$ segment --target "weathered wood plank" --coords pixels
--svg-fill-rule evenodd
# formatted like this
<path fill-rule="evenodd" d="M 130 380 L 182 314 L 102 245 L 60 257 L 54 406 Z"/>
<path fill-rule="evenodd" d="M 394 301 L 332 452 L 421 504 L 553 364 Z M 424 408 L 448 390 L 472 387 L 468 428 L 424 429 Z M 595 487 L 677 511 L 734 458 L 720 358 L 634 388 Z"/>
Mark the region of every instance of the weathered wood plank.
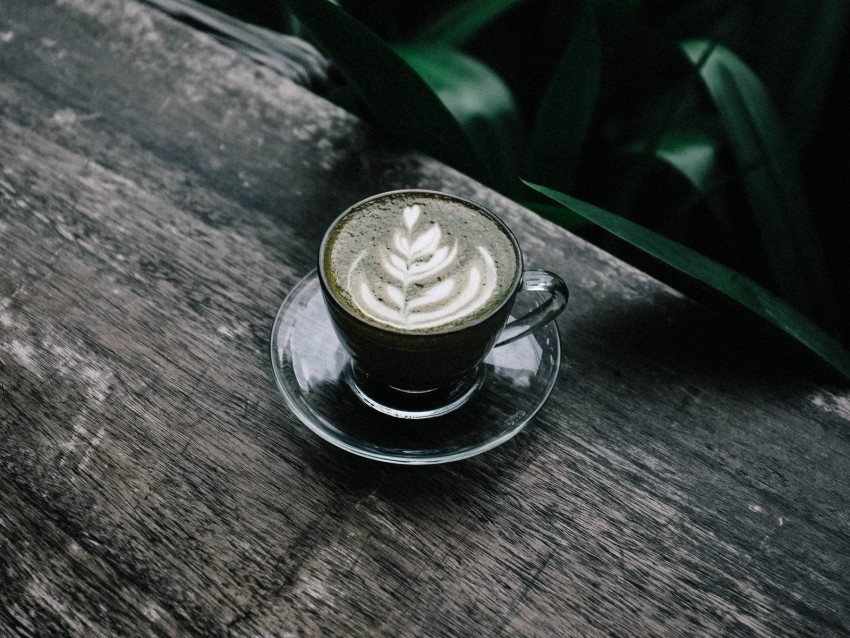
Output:
<path fill-rule="evenodd" d="M 796 368 L 796 361 L 764 348 L 671 290 L 457 174 L 392 142 L 280 76 L 141 5 L 114 0 L 0 1 L 0 483 L 0 633 L 19 635 L 553 635 L 846 635 L 850 630 L 850 394 Z M 499 211 L 516 231 L 531 265 L 562 272 L 574 293 L 561 325 L 565 367 L 550 401 L 518 439 L 472 461 L 432 468 L 396 468 L 363 461 L 321 443 L 301 426 L 275 391 L 267 351 L 272 318 L 283 296 L 311 266 L 324 228 L 345 206 L 373 192 L 411 186 L 445 189 L 478 199 Z"/>

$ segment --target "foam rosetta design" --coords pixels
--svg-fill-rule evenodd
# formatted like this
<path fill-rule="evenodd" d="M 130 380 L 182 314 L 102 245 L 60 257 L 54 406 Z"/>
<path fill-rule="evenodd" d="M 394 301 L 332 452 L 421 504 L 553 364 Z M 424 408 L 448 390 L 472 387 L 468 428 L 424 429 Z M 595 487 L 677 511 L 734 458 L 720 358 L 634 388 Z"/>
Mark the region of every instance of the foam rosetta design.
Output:
<path fill-rule="evenodd" d="M 419 230 L 421 213 L 420 205 L 405 206 L 399 218 L 399 226 L 394 229 L 387 247 L 379 249 L 370 260 L 379 267 L 374 270 L 362 267 L 370 251 L 362 251 L 352 264 L 348 274 L 348 287 L 354 304 L 366 315 L 376 321 L 402 329 L 427 330 L 450 324 L 469 316 L 484 308 L 496 290 L 496 264 L 490 252 L 481 245 L 444 242 L 444 235 L 439 223 L 428 224 L 426 228 Z"/>

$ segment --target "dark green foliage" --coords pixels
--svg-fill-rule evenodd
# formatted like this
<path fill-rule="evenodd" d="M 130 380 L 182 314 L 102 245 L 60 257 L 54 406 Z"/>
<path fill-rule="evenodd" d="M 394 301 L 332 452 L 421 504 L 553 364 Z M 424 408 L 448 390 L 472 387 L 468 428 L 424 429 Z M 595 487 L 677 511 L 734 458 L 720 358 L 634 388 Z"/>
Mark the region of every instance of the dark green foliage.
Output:
<path fill-rule="evenodd" d="M 643 252 L 645 263 L 651 272 L 672 282 L 679 288 L 698 298 L 715 302 L 733 312 L 745 311 L 763 319 L 766 327 L 779 330 L 793 339 L 845 377 L 850 378 L 850 357 L 837 340 L 808 320 L 791 306 L 745 276 L 682 245 L 621 217 L 560 192 L 527 182 L 529 186 L 563 205 L 566 210 L 584 217 Z M 556 222 L 558 211 L 549 216 Z"/>
<path fill-rule="evenodd" d="M 629 260 L 654 259 L 677 243 L 675 270 L 712 288 L 736 307 L 795 338 L 849 377 L 845 345 L 850 342 L 850 258 L 841 239 L 848 234 L 848 135 L 842 123 L 848 106 L 848 23 L 850 4 L 845 0 L 793 0 L 787 2 L 720 0 L 446 0 L 421 4 L 344 0 L 341 7 L 326 0 L 290 0 L 286 5 L 316 44 L 331 57 L 346 79 L 328 95 L 416 146 Z M 586 214 L 566 202 L 593 202 L 589 210 L 615 210 L 617 233 L 597 215 Z M 744 275 L 742 289 L 722 285 L 736 272 Z M 544 187 L 524 187 L 520 178 Z"/>

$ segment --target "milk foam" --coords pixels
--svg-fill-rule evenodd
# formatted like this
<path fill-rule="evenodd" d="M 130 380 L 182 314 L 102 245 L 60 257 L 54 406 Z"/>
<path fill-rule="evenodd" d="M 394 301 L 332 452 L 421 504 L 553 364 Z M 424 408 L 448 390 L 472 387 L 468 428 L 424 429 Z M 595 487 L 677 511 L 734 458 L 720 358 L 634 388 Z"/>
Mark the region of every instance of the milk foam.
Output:
<path fill-rule="evenodd" d="M 338 282 L 345 289 L 348 300 L 356 310 L 375 322 L 405 331 L 426 331 L 457 323 L 484 310 L 497 294 L 502 294 L 513 280 L 516 264 L 510 241 L 494 223 L 485 218 L 492 229 L 484 228 L 491 236 L 494 232 L 514 261 L 501 266 L 512 268 L 500 285 L 497 261 L 485 241 L 476 241 L 473 236 L 459 242 L 458 233 L 451 234 L 433 217 L 425 220 L 420 204 L 404 205 L 397 201 L 396 212 L 386 216 L 390 223 L 383 226 L 387 241 L 379 241 L 359 250 L 351 261 L 336 273 Z M 469 213 L 462 210 L 451 210 L 452 214 Z"/>

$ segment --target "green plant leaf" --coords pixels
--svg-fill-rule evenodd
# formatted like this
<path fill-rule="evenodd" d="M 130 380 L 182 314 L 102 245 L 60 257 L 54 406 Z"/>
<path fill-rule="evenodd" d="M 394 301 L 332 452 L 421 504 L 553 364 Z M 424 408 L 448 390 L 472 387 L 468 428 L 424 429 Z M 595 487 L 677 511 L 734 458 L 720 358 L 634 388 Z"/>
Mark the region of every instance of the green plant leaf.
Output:
<path fill-rule="evenodd" d="M 729 176 L 722 166 L 721 153 L 721 142 L 712 127 L 701 121 L 690 125 L 670 129 L 651 141 L 640 140 L 625 147 L 624 152 L 636 157 L 642 166 L 646 158 L 662 163 L 687 182 L 692 189 L 691 196 L 669 197 L 669 186 L 658 184 L 658 172 L 643 170 L 643 190 L 657 195 L 655 209 L 662 212 L 661 219 L 646 225 L 666 236 L 693 248 L 729 266 L 741 269 L 750 264 L 752 249 L 742 229 L 747 223 L 741 220 L 742 208 L 733 204 L 729 190 Z M 710 232 L 710 237 L 706 237 L 706 220 L 700 216 L 708 213 L 714 222 Z M 644 223 L 642 218 L 628 216 L 638 223 Z"/>
<path fill-rule="evenodd" d="M 318 46 L 330 57 L 359 95 L 376 122 L 388 132 L 408 141 L 423 152 L 429 154 L 486 183 L 493 181 L 485 160 L 478 153 L 461 125 L 426 82 L 388 45 L 373 32 L 329 0 L 287 0 L 287 5 L 308 30 Z"/>
<path fill-rule="evenodd" d="M 625 148 L 626 152 L 636 155 L 650 155 L 655 159 L 664 163 L 681 176 L 692 186 L 694 193 L 688 208 L 669 209 L 665 207 L 668 215 L 675 215 L 694 210 L 696 203 L 704 203 L 713 218 L 721 236 L 724 256 L 717 258 L 727 263 L 743 263 L 748 249 L 747 243 L 741 238 L 737 221 L 739 211 L 732 210 L 723 192 L 725 183 L 728 178 L 720 167 L 718 138 L 708 132 L 707 127 L 691 126 L 687 128 L 673 128 L 661 134 L 658 139 L 651 142 L 638 141 Z M 687 215 L 685 219 L 673 219 L 663 228 L 655 227 L 667 236 L 677 236 L 688 245 L 695 245 L 684 237 L 695 225 Z M 666 230 L 674 226 L 685 231 L 677 235 L 673 235 Z"/>
<path fill-rule="evenodd" d="M 763 324 L 776 328 L 792 338 L 846 379 L 850 381 L 850 354 L 834 339 L 794 308 L 750 279 L 686 247 L 619 216 L 553 189 L 525 181 L 528 186 L 557 202 L 574 214 L 582 216 L 619 238 L 634 246 L 647 255 L 679 284 L 683 282 L 691 289 L 708 290 L 723 300 L 745 310 L 749 316 L 762 320 Z"/>
<path fill-rule="evenodd" d="M 829 286 L 829 278 L 820 243 L 802 187 L 796 164 L 795 153 L 784 131 L 764 85 L 736 55 L 726 48 L 704 40 L 692 40 L 681 43 L 681 48 L 697 70 L 717 108 L 741 172 L 750 205 L 761 235 L 761 243 L 779 293 L 794 306 L 831 328 L 838 325 L 835 313 L 835 298 Z"/>
<path fill-rule="evenodd" d="M 571 188 L 574 173 L 598 98 L 601 63 L 599 35 L 591 1 L 585 3 L 564 53 L 539 106 L 532 134 L 527 169 L 529 175 L 535 179 L 565 190 Z"/>
<path fill-rule="evenodd" d="M 447 11 L 418 35 L 416 41 L 421 44 L 451 48 L 458 48 L 475 35 L 482 29 L 509 9 L 523 0 L 470 0 L 454 7 Z"/>
<path fill-rule="evenodd" d="M 540 200 L 527 200 L 518 202 L 523 206 L 543 217 L 550 220 L 556 221 L 559 226 L 572 232 L 579 232 L 593 225 L 583 216 L 574 213 L 566 209 L 562 205 L 555 203 L 551 203 L 550 199 L 542 199 Z"/>
<path fill-rule="evenodd" d="M 521 123 L 512 94 L 502 80 L 488 67 L 467 55 L 452 49 L 419 46 L 395 47 L 396 52 L 415 70 L 437 95 L 461 126 L 480 157 L 487 157 L 494 180 L 492 186 L 506 195 L 519 188 L 517 159 L 520 155 L 521 133 Z"/>
<path fill-rule="evenodd" d="M 694 187 L 698 191 L 703 194 L 710 192 L 716 185 L 720 178 L 717 168 L 717 154 L 716 141 L 705 133 L 695 130 L 674 129 L 663 134 L 659 140 L 655 152 L 656 156 L 670 165 L 685 177 Z"/>

